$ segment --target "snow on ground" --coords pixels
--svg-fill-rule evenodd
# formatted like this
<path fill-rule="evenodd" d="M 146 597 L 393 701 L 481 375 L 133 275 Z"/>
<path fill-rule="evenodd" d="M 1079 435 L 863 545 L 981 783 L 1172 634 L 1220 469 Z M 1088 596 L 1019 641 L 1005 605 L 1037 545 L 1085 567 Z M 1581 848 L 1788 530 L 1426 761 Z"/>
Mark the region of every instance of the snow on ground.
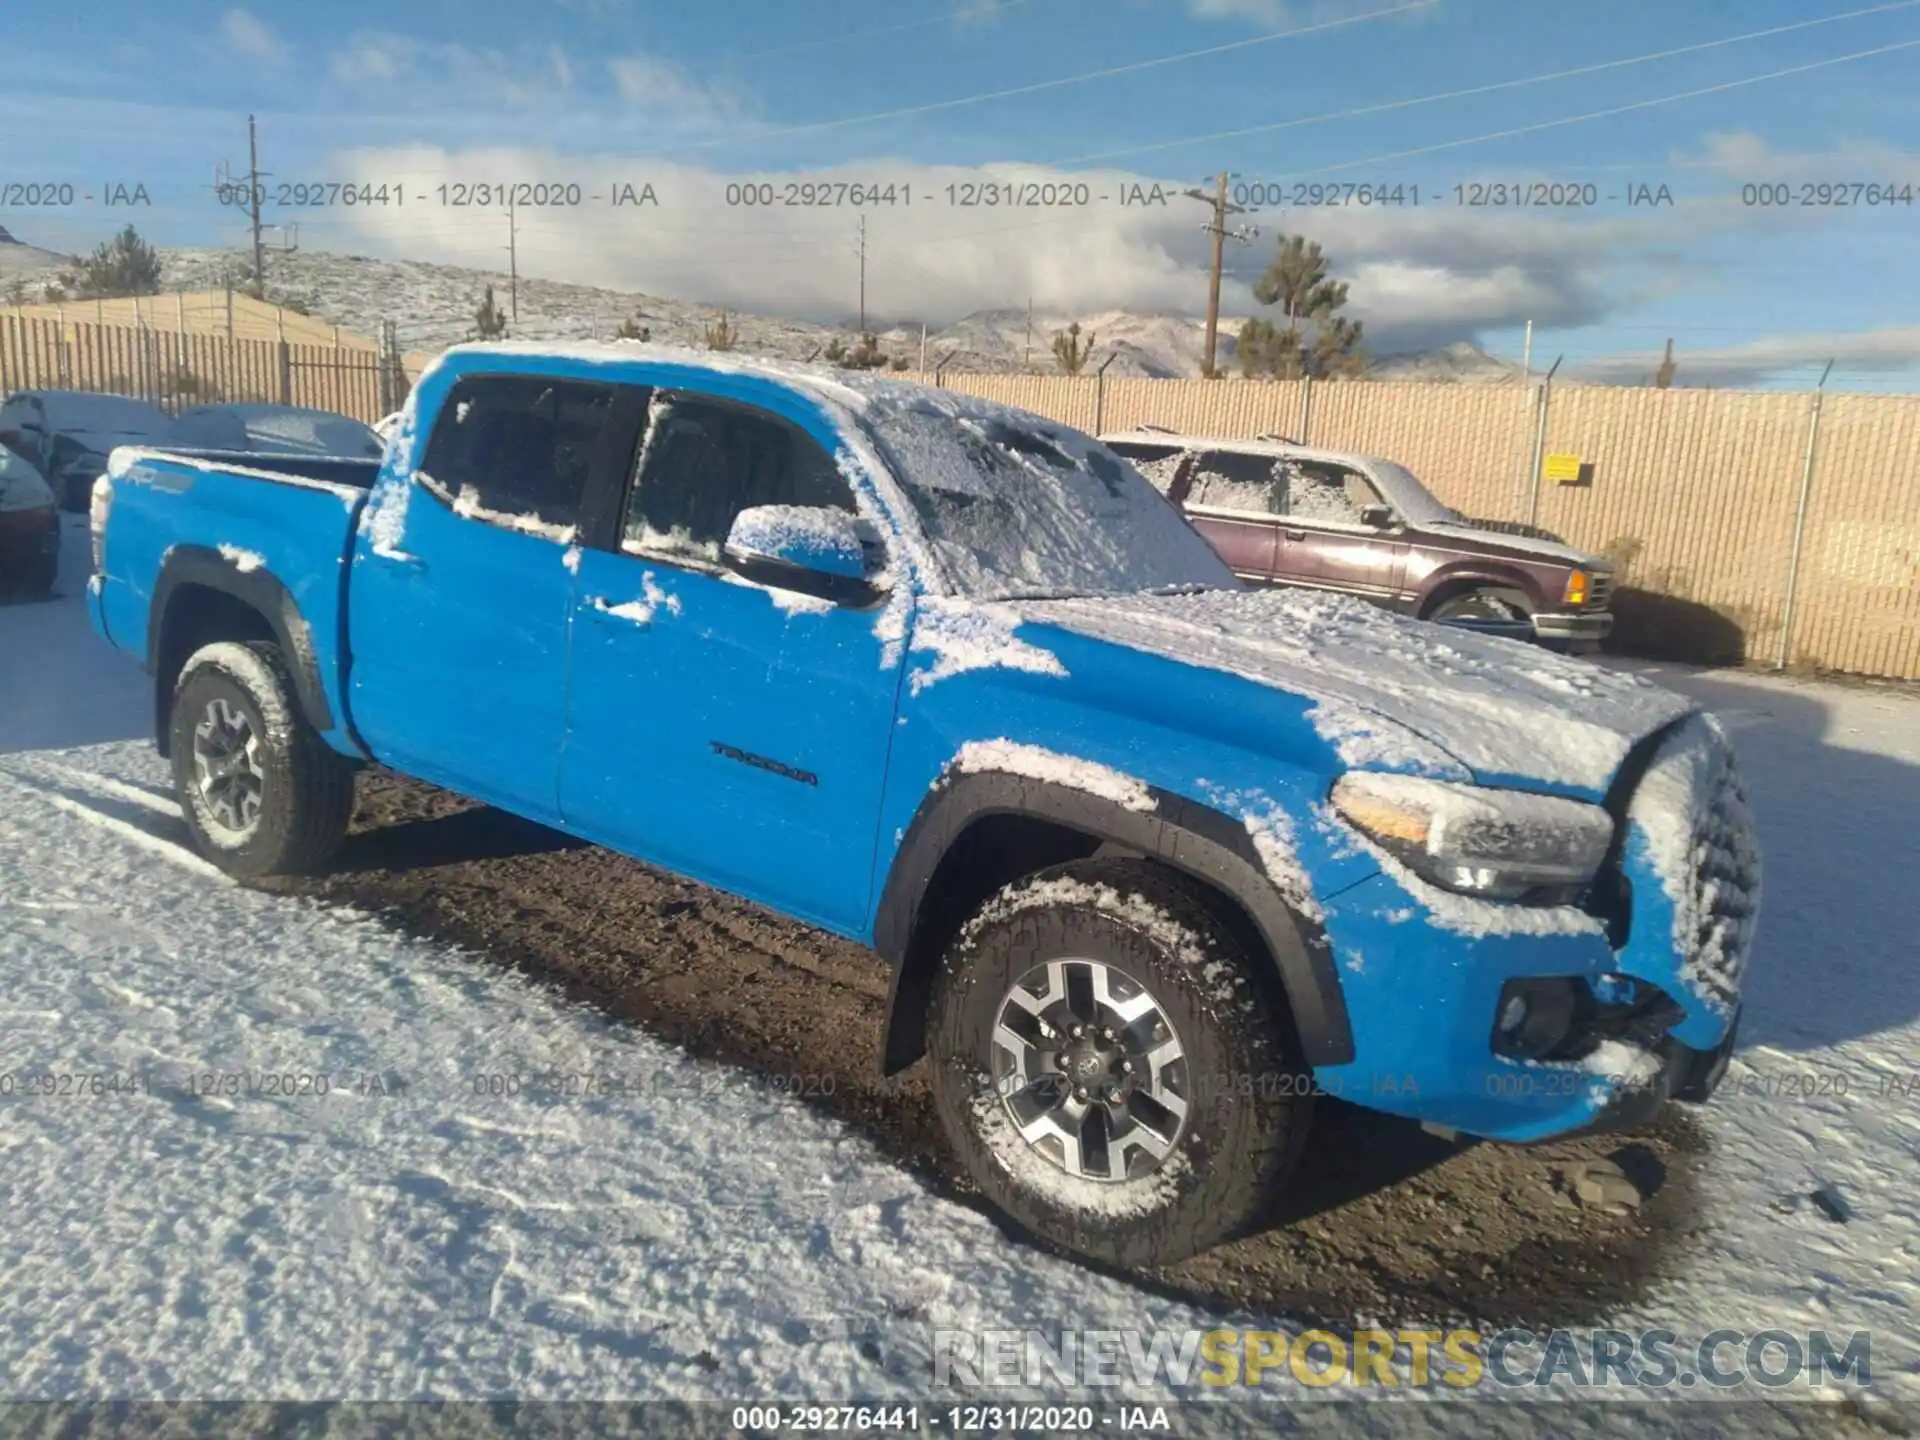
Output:
<path fill-rule="evenodd" d="M 1181 1305 L 1013 1244 L 983 1215 L 931 1195 L 843 1126 L 738 1073 L 708 1065 L 449 947 L 401 937 L 373 917 L 229 884 L 187 854 L 161 762 L 150 751 L 145 677 L 88 635 L 78 596 L 85 532 L 69 529 L 64 600 L 0 608 L 0 1067 L 18 1078 L 0 1105 L 0 1388 L 18 1397 L 913 1397 L 926 1395 L 934 1329 L 1206 1330 L 1216 1323 Z M 1728 1092 L 1701 1114 L 1712 1139 L 1700 1226 L 1681 1274 L 1621 1325 L 1662 1325 L 1694 1339 L 1719 1326 L 1874 1330 L 1876 1389 L 1911 1398 L 1919 1099 L 1881 1098 L 1875 1081 L 1920 1069 L 1920 982 L 1914 979 L 1910 820 L 1920 799 L 1920 699 L 1896 691 L 1666 670 L 1651 672 L 1713 705 L 1741 748 L 1768 850 L 1768 890 L 1741 1051 Z M 150 1094 L 24 1095 L 18 1076 L 148 1073 Z M 618 1077 L 631 1094 L 490 1093 L 503 1078 L 543 1071 Z M 1533 1429 L 1512 1406 L 1426 1406 L 1440 1429 L 1480 1435 Z M 197 1076 L 249 1070 L 329 1094 L 195 1094 Z M 1848 1076 L 1849 1094 L 1808 1101 L 1758 1090 L 1817 1073 Z M 1637 1405 L 1582 1434 L 1668 1425 Z M 1837 1223 L 1799 1196 L 1834 1185 L 1853 1218 Z M 1774 1411 L 1729 1411 L 1726 1433 L 1757 1434 Z"/>

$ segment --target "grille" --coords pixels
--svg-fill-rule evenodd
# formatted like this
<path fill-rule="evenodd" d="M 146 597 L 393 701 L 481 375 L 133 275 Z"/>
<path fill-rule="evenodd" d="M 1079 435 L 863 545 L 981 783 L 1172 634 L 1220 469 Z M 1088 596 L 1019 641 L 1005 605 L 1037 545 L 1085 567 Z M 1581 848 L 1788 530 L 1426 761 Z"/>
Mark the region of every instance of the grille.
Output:
<path fill-rule="evenodd" d="M 1590 579 L 1588 597 L 1584 608 L 1591 610 L 1604 610 L 1609 603 L 1614 586 L 1614 578 L 1610 575 L 1593 575 Z"/>

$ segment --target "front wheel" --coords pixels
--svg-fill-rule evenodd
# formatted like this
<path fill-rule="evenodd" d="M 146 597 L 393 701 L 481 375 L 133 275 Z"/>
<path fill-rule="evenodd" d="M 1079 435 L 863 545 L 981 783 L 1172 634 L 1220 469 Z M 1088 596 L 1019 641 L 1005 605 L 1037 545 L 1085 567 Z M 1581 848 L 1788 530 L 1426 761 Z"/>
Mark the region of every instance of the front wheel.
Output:
<path fill-rule="evenodd" d="M 244 878 L 316 871 L 325 865 L 345 833 L 353 802 L 354 774 L 351 761 L 331 750 L 299 713 L 285 661 L 275 644 L 256 642 L 218 642 L 194 651 L 179 674 L 169 720 L 170 756 L 181 809 L 201 853 L 227 873 Z"/>
<path fill-rule="evenodd" d="M 1432 609 L 1424 618 L 1437 623 L 1504 625 L 1519 625 L 1529 620 L 1530 614 L 1524 597 L 1511 589 L 1487 588 L 1467 592 L 1451 597 Z"/>
<path fill-rule="evenodd" d="M 1310 1091 L 1268 987 L 1204 890 L 1184 877 L 1140 859 L 1075 861 L 1017 882 L 991 899 L 953 943 L 935 987 L 929 1048 L 936 1104 L 949 1140 L 971 1177 L 989 1199 L 1036 1235 L 1090 1259 L 1131 1269 L 1181 1260 L 1251 1227 L 1266 1209 L 1297 1157 L 1310 1117 Z"/>

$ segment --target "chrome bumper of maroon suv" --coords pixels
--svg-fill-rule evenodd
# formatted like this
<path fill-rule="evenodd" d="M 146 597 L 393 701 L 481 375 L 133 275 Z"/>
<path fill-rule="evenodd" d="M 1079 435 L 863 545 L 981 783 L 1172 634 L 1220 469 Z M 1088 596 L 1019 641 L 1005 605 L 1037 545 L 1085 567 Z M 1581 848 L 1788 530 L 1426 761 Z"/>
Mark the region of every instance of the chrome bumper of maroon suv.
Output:
<path fill-rule="evenodd" d="M 1531 620 L 1533 637 L 1539 642 L 1561 649 L 1588 650 L 1596 648 L 1611 631 L 1614 618 L 1608 611 L 1585 611 L 1573 613 L 1543 613 L 1534 615 Z"/>

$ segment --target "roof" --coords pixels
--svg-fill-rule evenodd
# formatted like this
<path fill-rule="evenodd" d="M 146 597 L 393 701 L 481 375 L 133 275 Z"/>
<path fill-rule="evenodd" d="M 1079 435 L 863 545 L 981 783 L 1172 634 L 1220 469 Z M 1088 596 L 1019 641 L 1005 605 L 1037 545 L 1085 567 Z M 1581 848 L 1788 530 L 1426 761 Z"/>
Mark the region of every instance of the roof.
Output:
<path fill-rule="evenodd" d="M 715 374 L 750 376 L 777 383 L 854 412 L 861 412 L 880 399 L 906 403 L 927 396 L 932 388 L 912 381 L 890 379 L 830 366 L 728 352 L 718 352 L 649 341 L 578 341 L 524 342 L 512 340 L 463 344 L 449 348 L 442 358 L 489 354 L 571 360 L 590 365 L 625 366 L 645 364 L 682 366 Z M 1026 414 L 1010 406 L 945 390 L 936 391 L 944 401 L 962 402 L 977 413 L 1009 416 Z M 1034 416 L 1050 428 L 1061 428 L 1061 422 Z"/>
<path fill-rule="evenodd" d="M 1104 442 L 1157 444 L 1187 449 L 1221 449 L 1242 453 L 1352 466 L 1363 469 L 1384 458 L 1363 453 L 1318 448 L 1284 440 L 1267 440 L 1243 437 L 1198 436 L 1156 429 L 1134 429 L 1106 433 L 1098 437 Z"/>
<path fill-rule="evenodd" d="M 1420 479 L 1404 466 L 1388 458 L 1364 453 L 1315 448 L 1289 441 L 1239 437 L 1213 437 L 1186 435 L 1155 429 L 1136 429 L 1100 436 L 1103 443 L 1132 443 L 1165 445 L 1186 449 L 1214 449 L 1259 456 L 1339 466 L 1356 471 L 1372 480 L 1378 490 L 1404 517 L 1416 523 L 1432 523 L 1450 518 L 1454 513 L 1431 493 Z"/>

